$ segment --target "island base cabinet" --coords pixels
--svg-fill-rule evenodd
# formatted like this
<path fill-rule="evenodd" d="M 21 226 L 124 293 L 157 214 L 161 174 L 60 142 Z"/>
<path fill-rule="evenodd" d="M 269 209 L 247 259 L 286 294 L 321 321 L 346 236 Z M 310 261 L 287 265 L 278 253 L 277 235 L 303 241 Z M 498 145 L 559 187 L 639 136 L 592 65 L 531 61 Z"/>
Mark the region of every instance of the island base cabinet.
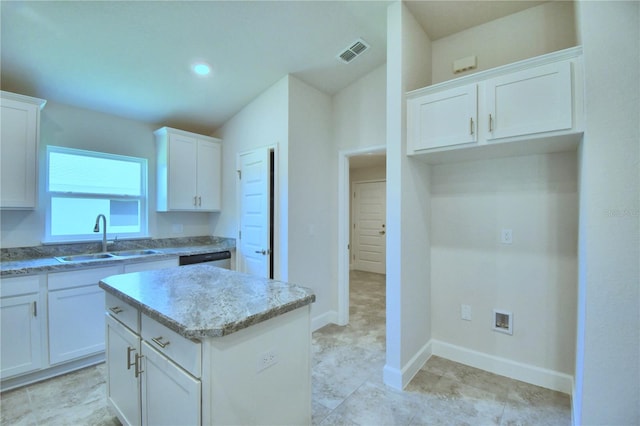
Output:
<path fill-rule="evenodd" d="M 142 421 L 144 425 L 162 426 L 185 425 L 201 425 L 201 382 L 191 376 L 143 341 L 142 346 L 143 356 L 141 366 L 143 370 L 141 374 L 142 388 Z"/>
<path fill-rule="evenodd" d="M 207 370 L 203 364 L 203 378 L 207 378 L 208 388 L 203 389 L 203 424 L 226 425 L 234 424 L 241 425 L 273 424 L 292 425 L 311 424 L 311 349 L 310 306 L 305 306 L 220 338 L 214 338 L 205 340 L 205 352 L 209 352 L 206 363 Z"/>
<path fill-rule="evenodd" d="M 114 410 L 123 425 L 133 425 L 137 426 L 141 424 L 140 393 L 140 380 L 135 376 L 136 358 L 140 351 L 140 338 L 117 321 L 106 314 L 106 335 L 107 349 L 106 353 L 107 377 L 107 398 L 109 406 Z"/>

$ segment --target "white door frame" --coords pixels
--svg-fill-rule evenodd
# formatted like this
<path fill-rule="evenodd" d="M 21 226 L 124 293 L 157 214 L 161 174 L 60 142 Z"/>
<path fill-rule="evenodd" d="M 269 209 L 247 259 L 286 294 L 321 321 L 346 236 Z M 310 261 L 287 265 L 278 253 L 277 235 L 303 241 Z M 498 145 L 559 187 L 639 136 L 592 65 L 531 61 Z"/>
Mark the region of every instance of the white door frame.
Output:
<path fill-rule="evenodd" d="M 338 325 L 347 325 L 349 322 L 349 270 L 350 266 L 349 261 L 349 234 L 351 218 L 349 206 L 350 204 L 350 182 L 349 157 L 371 153 L 375 153 L 386 152 L 386 145 L 379 146 L 339 151 L 338 166 L 338 274 L 337 278 L 338 284 Z"/>

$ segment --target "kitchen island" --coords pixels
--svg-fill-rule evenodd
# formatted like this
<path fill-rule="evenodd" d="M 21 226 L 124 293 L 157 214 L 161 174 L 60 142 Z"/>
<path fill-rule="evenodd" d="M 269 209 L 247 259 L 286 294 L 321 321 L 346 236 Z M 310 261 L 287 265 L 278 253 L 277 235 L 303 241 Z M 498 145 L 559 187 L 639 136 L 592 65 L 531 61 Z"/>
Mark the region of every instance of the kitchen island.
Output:
<path fill-rule="evenodd" d="M 108 402 L 123 424 L 311 424 L 311 347 L 310 308 L 316 297 L 312 291 L 298 285 L 251 276 L 203 264 L 171 268 L 111 276 L 100 281 L 100 287 L 105 290 L 107 365 L 108 374 L 107 393 Z"/>

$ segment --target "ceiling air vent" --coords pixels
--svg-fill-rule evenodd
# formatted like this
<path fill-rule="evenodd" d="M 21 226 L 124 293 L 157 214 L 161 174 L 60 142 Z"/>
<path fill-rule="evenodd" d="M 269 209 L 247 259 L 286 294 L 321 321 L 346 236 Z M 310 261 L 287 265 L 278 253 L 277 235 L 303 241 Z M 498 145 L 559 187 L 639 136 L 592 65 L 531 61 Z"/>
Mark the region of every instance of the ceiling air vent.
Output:
<path fill-rule="evenodd" d="M 337 59 L 344 63 L 349 63 L 367 50 L 369 46 L 364 40 L 359 39 L 354 42 L 348 47 L 343 50 L 337 57 Z"/>

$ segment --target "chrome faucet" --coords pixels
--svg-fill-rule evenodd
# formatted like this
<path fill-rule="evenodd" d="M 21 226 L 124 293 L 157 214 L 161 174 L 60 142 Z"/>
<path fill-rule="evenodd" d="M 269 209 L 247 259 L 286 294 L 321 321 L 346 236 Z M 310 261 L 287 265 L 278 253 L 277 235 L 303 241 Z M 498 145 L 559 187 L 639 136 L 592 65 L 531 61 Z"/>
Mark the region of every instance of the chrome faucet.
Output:
<path fill-rule="evenodd" d="M 102 252 L 107 252 L 107 248 L 106 229 L 106 218 L 103 214 L 99 214 L 96 219 L 96 222 L 94 227 L 93 232 L 100 232 L 99 222 L 101 217 L 103 220 L 103 229 L 102 248 Z"/>

